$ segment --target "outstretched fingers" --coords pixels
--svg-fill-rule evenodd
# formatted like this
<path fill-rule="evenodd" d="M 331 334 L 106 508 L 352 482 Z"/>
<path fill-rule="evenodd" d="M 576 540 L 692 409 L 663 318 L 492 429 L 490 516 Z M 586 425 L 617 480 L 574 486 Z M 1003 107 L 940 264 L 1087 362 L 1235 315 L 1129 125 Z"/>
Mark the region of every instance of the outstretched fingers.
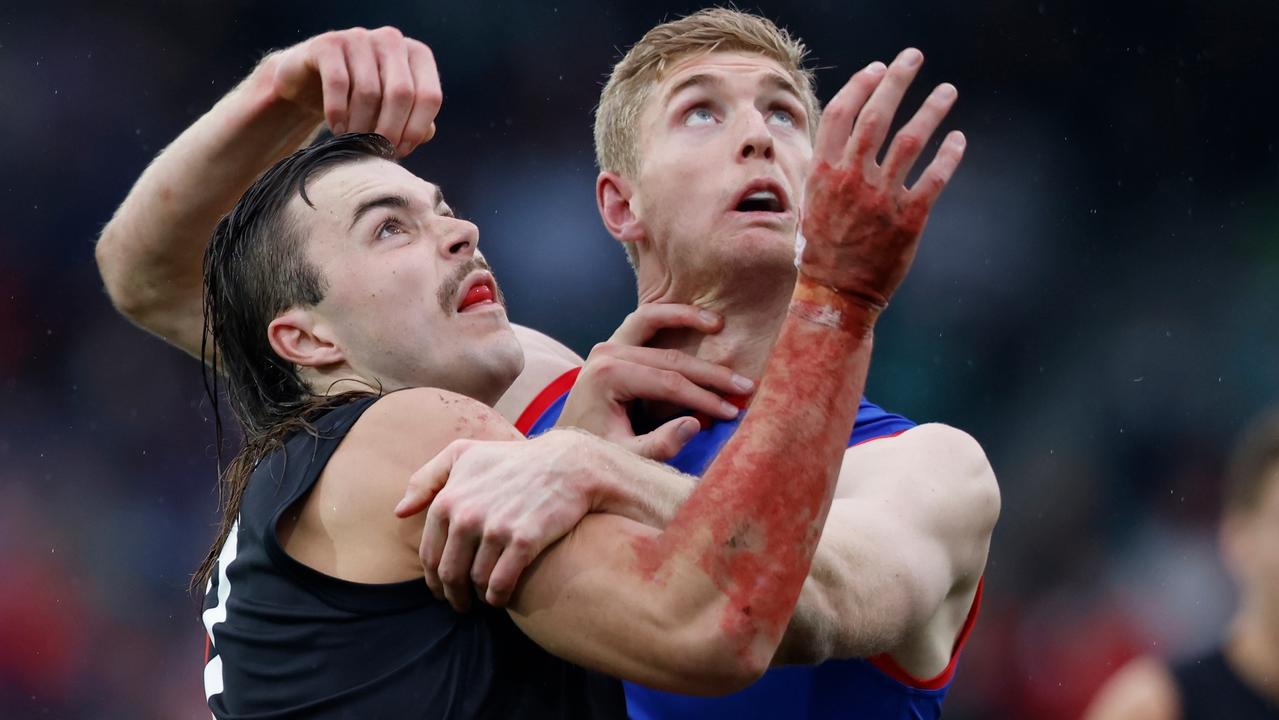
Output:
<path fill-rule="evenodd" d="M 899 54 L 888 68 L 883 78 L 861 110 L 848 145 L 848 161 L 855 166 L 859 165 L 868 172 L 872 170 L 889 131 L 892 120 L 907 89 L 917 73 L 923 61 L 923 53 L 914 48 L 908 48 Z"/>
<path fill-rule="evenodd" d="M 935 88 L 911 120 L 897 132 L 884 159 L 883 172 L 891 188 L 903 185 L 910 170 L 916 162 L 924 147 L 928 142 L 954 104 L 957 98 L 957 91 L 954 86 L 948 83 L 944 83 Z"/>
<path fill-rule="evenodd" d="M 842 158 L 856 119 L 863 106 L 881 82 L 886 67 L 882 62 L 876 61 L 854 75 L 827 105 L 821 116 L 815 143 L 815 160 L 833 165 L 839 164 Z"/>
<path fill-rule="evenodd" d="M 950 180 L 962 159 L 966 144 L 966 139 L 962 132 L 955 130 L 947 135 L 933 160 L 925 169 L 909 193 L 910 200 L 929 209 Z"/>

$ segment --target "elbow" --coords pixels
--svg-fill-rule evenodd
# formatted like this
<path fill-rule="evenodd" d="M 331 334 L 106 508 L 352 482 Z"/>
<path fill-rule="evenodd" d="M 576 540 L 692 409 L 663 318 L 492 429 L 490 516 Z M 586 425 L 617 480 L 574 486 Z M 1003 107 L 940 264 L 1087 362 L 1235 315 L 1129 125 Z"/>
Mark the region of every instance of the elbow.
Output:
<path fill-rule="evenodd" d="M 706 623 L 697 631 L 682 633 L 684 640 L 673 654 L 679 659 L 673 667 L 674 686 L 666 689 L 671 692 L 701 696 L 723 696 L 740 691 L 755 683 L 768 670 L 779 643 L 778 634 L 766 630 L 749 618 L 740 618 L 747 630 L 729 630 L 728 627 L 739 623 L 723 622 L 717 616 L 713 622 Z"/>
<path fill-rule="evenodd" d="M 132 292 L 124 280 L 125 275 L 120 268 L 122 264 L 119 255 L 117 232 L 113 221 L 103 229 L 95 246 L 95 260 L 107 294 L 114 307 L 122 314 L 132 319 L 145 312 L 145 304 L 136 292 Z"/>

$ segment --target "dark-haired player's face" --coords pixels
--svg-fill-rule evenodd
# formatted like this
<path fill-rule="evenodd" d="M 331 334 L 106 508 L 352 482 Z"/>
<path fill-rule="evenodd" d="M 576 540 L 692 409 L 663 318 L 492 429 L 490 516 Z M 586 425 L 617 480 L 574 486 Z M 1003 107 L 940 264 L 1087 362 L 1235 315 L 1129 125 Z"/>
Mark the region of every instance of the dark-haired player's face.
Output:
<path fill-rule="evenodd" d="M 711 270 L 755 266 L 771 270 L 791 268 L 806 175 L 812 155 L 808 126 L 811 121 L 789 75 L 775 61 L 756 54 L 717 52 L 692 57 L 675 65 L 653 89 L 642 120 L 640 173 L 636 183 L 636 211 L 645 225 L 654 253 L 670 273 L 690 272 L 695 275 Z"/>
<path fill-rule="evenodd" d="M 492 404 L 523 369 L 523 353 L 509 324 L 496 282 L 478 251 L 479 230 L 473 223 L 454 217 L 438 188 L 392 162 L 373 159 L 338 166 L 312 179 L 307 188 L 314 209 L 295 197 L 292 209 L 307 240 L 306 252 L 326 280 L 325 298 L 314 308 L 314 315 L 334 339 L 354 374 L 389 390 L 402 387 L 433 386 L 459 392 Z"/>

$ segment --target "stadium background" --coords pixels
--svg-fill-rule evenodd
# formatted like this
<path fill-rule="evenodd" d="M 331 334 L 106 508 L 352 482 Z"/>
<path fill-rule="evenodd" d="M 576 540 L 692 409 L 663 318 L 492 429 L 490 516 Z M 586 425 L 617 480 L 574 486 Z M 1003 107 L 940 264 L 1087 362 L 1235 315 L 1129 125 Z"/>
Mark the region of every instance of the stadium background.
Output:
<path fill-rule="evenodd" d="M 962 97 L 949 122 L 970 137 L 965 164 L 934 212 L 915 270 L 882 324 L 868 392 L 877 402 L 917 419 L 945 421 L 971 431 L 985 446 L 1002 483 L 1004 505 L 988 568 L 986 605 L 947 708 L 950 718 L 1068 718 L 1117 664 L 1142 649 L 1179 657 L 1215 641 L 1233 601 L 1213 547 L 1223 451 L 1243 422 L 1279 395 L 1274 363 L 1279 295 L 1279 219 L 1275 81 L 1279 7 L 1272 2 L 1138 3 L 1087 2 L 851 3 L 753 4 L 809 41 L 825 101 L 852 71 L 913 43 L 929 57 L 908 108 L 938 81 L 954 81 Z M 617 52 L 661 19 L 696 8 L 695 4 L 421 2 L 5 3 L 0 21 L 0 717 L 80 718 L 202 717 L 202 632 L 184 587 L 215 529 L 213 429 L 195 363 L 117 317 L 103 294 L 91 252 L 96 233 L 153 155 L 247 73 L 263 52 L 332 28 L 393 24 L 434 47 L 447 95 L 436 139 L 406 164 L 444 186 L 457 211 L 477 221 L 516 320 L 551 333 L 581 351 L 607 335 L 631 305 L 633 285 L 621 251 L 601 229 L 593 204 L 590 112 Z"/>

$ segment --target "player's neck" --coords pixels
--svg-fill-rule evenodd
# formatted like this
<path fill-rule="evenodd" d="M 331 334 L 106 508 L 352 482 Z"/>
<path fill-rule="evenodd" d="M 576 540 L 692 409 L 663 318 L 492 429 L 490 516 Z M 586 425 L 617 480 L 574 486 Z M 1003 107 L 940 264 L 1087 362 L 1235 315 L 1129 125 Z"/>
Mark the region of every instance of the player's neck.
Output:
<path fill-rule="evenodd" d="M 1225 649 L 1225 654 L 1232 667 L 1245 681 L 1252 688 L 1275 703 L 1279 703 L 1279 628 L 1271 617 L 1257 608 L 1246 606 L 1236 616 L 1231 627 L 1230 637 Z"/>
<path fill-rule="evenodd" d="M 660 331 L 649 344 L 654 347 L 674 348 L 708 361 L 723 365 L 754 380 L 759 380 L 762 376 L 767 359 L 780 330 L 793 289 L 793 279 L 768 288 L 753 284 L 731 290 L 714 289 L 684 296 L 644 299 L 640 302 L 678 302 L 691 304 L 722 315 L 724 322 L 721 331 L 713 335 L 687 330 Z"/>

